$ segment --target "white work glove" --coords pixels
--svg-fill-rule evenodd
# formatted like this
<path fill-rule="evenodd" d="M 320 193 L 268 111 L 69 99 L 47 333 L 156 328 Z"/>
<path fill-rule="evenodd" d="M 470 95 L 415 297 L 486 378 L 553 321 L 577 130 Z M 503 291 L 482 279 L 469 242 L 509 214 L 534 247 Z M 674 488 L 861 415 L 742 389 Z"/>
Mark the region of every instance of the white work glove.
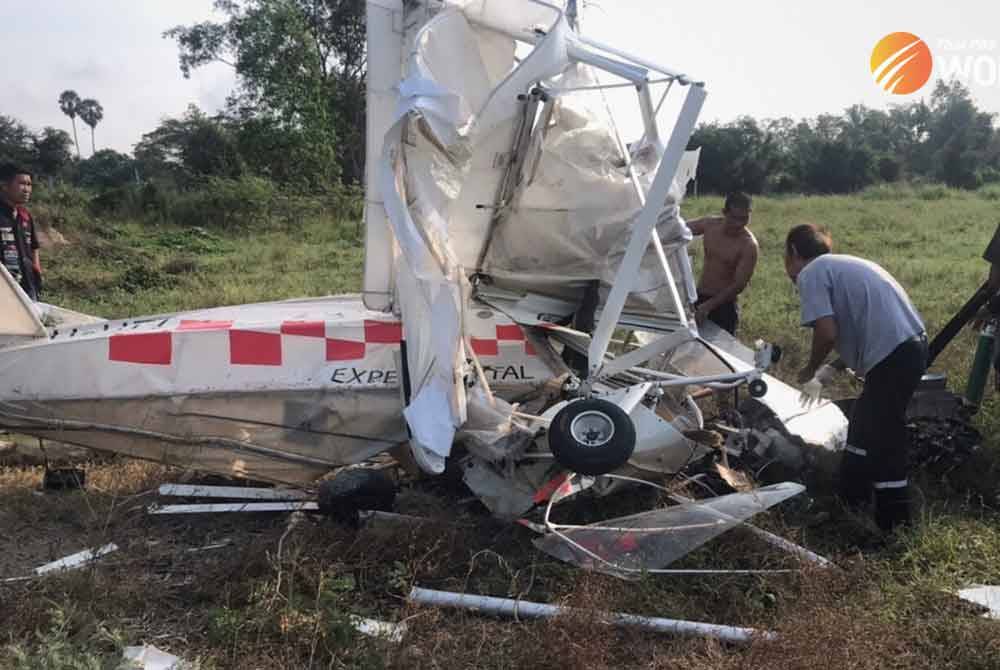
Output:
<path fill-rule="evenodd" d="M 800 403 L 805 407 L 811 407 L 820 403 L 822 391 L 823 387 L 830 384 L 836 376 L 838 371 L 830 365 L 824 364 L 819 368 L 811 379 L 803 385 L 800 395 Z"/>

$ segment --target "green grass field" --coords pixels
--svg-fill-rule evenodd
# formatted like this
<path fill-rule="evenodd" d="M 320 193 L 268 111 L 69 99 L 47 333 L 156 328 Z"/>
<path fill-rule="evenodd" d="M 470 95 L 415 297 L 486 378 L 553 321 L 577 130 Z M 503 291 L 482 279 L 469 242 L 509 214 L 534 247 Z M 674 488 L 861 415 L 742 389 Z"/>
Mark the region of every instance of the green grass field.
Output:
<path fill-rule="evenodd" d="M 122 644 L 154 643 L 205 668 L 796 668 L 1000 668 L 1000 626 L 947 592 L 970 583 L 1000 584 L 998 406 L 990 392 L 976 422 L 987 444 L 970 462 L 941 478 L 917 473 L 923 504 L 918 525 L 877 546 L 859 517 L 811 527 L 792 511 L 767 513 L 761 525 L 834 558 L 843 569 L 768 576 L 654 577 L 628 583 L 576 570 L 535 551 L 526 530 L 494 522 L 454 500 L 468 495 L 443 486 L 403 492 L 398 508 L 437 520 L 433 526 L 353 532 L 325 522 L 302 521 L 289 530 L 286 518 L 155 519 L 144 514 L 145 493 L 162 481 L 177 481 L 180 473 L 158 466 L 117 460 L 89 463 L 86 492 L 38 495 L 41 468 L 0 467 L 0 576 L 112 540 L 123 548 L 93 569 L 0 587 L 0 668 L 115 668 Z M 361 236 L 356 222 L 316 218 L 274 227 L 226 231 L 79 220 L 55 211 L 71 244 L 43 251 L 48 301 L 109 318 L 359 289 L 362 263 Z M 984 280 L 988 267 L 979 257 L 998 222 L 999 191 L 961 192 L 928 187 L 872 190 L 856 196 L 756 198 L 751 226 L 761 245 L 761 263 L 743 302 L 742 338 L 778 341 L 787 351 L 778 375 L 791 376 L 802 365 L 810 334 L 798 326 L 798 299 L 782 267 L 783 236 L 791 225 L 814 221 L 831 229 L 837 252 L 861 255 L 885 266 L 906 287 L 933 334 Z M 730 648 L 700 639 L 673 638 L 605 628 L 586 613 L 544 622 L 500 620 L 407 606 L 403 597 L 415 585 L 774 630 L 780 640 Z M 743 532 L 733 531 L 683 560 L 685 567 L 785 567 L 788 561 Z M 347 624 L 351 613 L 408 623 L 409 633 L 400 646 L 360 636 Z M 960 392 L 971 360 L 975 333 L 960 334 L 936 365 Z M 687 200 L 682 212 L 689 218 L 719 210 L 721 198 L 704 197 Z M 185 549 L 227 539 L 228 549 L 192 554 Z M 836 391 L 845 395 L 858 392 L 845 380 Z"/>

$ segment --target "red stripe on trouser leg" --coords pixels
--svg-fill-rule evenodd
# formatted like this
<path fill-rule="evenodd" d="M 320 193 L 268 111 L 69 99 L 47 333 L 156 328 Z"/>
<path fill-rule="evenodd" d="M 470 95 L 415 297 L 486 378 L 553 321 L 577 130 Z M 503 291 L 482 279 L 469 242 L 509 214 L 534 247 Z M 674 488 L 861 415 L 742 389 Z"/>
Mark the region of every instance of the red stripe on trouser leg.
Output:
<path fill-rule="evenodd" d="M 494 339 L 480 339 L 472 337 L 471 340 L 471 347 L 474 353 L 479 356 L 497 356 L 499 353 L 498 341 Z"/>
<path fill-rule="evenodd" d="M 145 364 L 170 365 L 172 361 L 172 336 L 170 332 L 157 332 L 153 333 L 141 333 L 112 335 L 109 339 L 109 349 L 108 358 L 113 361 Z"/>
<path fill-rule="evenodd" d="M 365 341 L 367 343 L 398 344 L 402 338 L 402 324 L 399 322 L 385 322 L 370 320 L 364 321 Z"/>
<path fill-rule="evenodd" d="M 326 334 L 325 331 L 325 322 L 321 321 L 286 321 L 281 324 L 280 332 L 285 335 L 296 335 L 309 337 L 324 338 Z"/>
<path fill-rule="evenodd" d="M 332 361 L 355 360 L 364 359 L 366 351 L 366 346 L 364 342 L 359 342 L 355 341 L 331 338 L 326 338 L 326 361 Z"/>
<path fill-rule="evenodd" d="M 230 363 L 237 365 L 261 365 L 280 366 L 282 362 L 281 335 L 277 333 L 266 333 L 251 331 L 231 330 L 229 334 L 230 346 Z"/>
<path fill-rule="evenodd" d="M 524 333 L 520 326 L 516 325 L 496 325 L 496 335 L 498 340 L 513 340 L 518 341 L 526 339 Z"/>

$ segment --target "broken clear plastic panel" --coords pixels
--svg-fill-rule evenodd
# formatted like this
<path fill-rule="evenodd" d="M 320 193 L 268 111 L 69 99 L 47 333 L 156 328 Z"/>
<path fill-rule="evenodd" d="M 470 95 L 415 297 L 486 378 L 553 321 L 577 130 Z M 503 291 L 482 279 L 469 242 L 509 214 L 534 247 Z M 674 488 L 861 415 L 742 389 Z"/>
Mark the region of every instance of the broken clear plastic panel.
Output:
<path fill-rule="evenodd" d="M 785 482 L 742 493 L 736 493 L 643 512 L 583 526 L 548 523 L 549 533 L 535 540 L 535 546 L 553 557 L 583 568 L 635 579 L 645 573 L 664 572 L 667 566 L 748 519 L 804 491 L 805 487 L 797 483 Z"/>

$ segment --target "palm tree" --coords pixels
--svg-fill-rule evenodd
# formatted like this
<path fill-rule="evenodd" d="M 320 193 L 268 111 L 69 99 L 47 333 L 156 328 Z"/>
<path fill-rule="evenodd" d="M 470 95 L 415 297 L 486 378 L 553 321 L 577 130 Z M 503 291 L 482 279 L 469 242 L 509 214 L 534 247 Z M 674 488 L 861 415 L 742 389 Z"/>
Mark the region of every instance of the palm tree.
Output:
<path fill-rule="evenodd" d="M 92 153 L 96 153 L 96 148 L 94 138 L 94 130 L 96 126 L 103 118 L 103 109 L 99 102 L 94 99 L 87 98 L 81 101 L 78 106 L 77 111 L 82 121 L 91 128 L 92 140 Z"/>
<path fill-rule="evenodd" d="M 76 92 L 72 90 L 65 90 L 60 94 L 58 102 L 62 112 L 71 118 L 73 129 L 74 139 L 78 160 L 80 157 L 80 152 L 75 121 L 79 108 L 81 100 Z"/>

